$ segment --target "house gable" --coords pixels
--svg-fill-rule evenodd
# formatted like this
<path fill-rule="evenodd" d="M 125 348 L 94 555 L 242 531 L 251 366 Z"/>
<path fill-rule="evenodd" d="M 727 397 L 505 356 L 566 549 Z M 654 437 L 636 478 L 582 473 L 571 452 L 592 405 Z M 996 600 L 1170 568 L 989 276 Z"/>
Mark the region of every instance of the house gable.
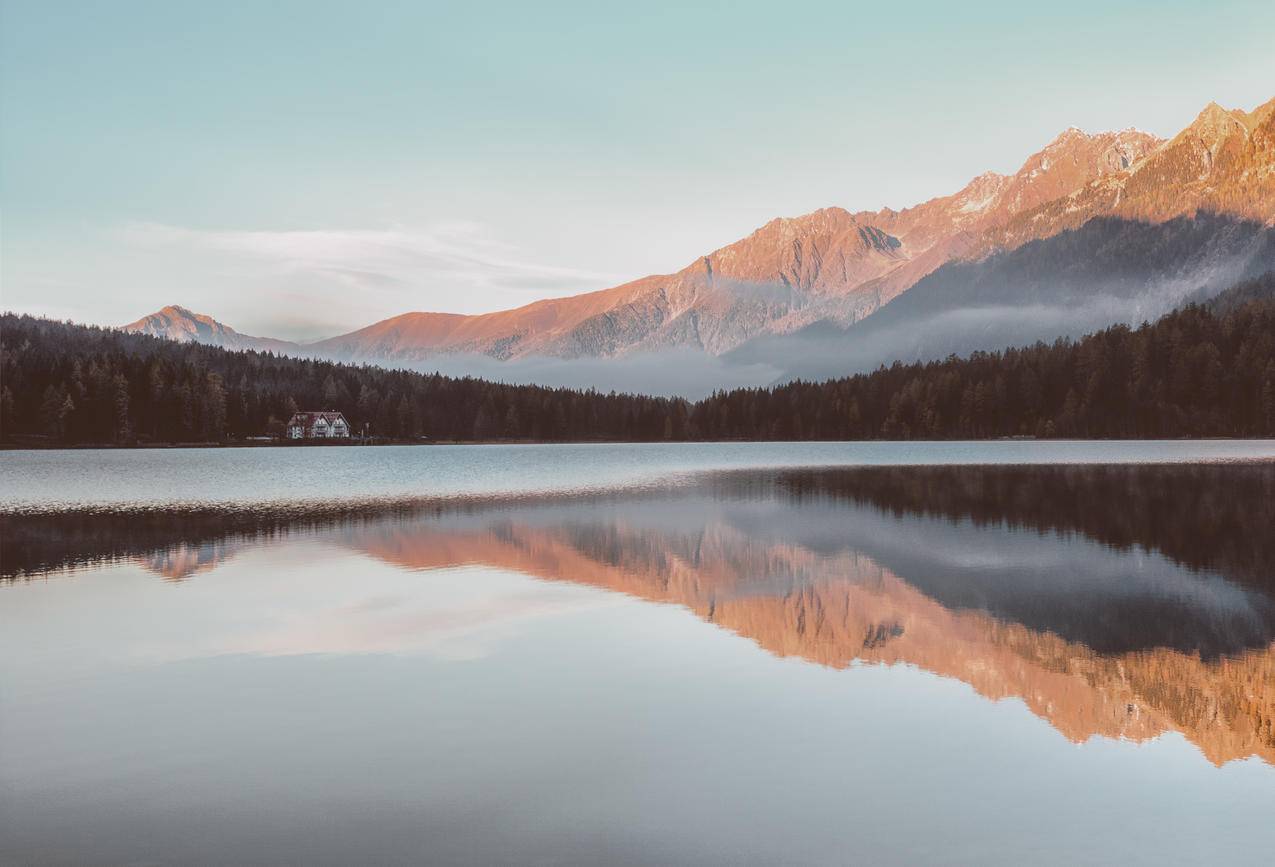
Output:
<path fill-rule="evenodd" d="M 344 438 L 349 436 L 349 425 L 342 413 L 333 411 L 296 412 L 289 421 L 286 428 L 288 437 L 293 439 L 312 438 Z"/>

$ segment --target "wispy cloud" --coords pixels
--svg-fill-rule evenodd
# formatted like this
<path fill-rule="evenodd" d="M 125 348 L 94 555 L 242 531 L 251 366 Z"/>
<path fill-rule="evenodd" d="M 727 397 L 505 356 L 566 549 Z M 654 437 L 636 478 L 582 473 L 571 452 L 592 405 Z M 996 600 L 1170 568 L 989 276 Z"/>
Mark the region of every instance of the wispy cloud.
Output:
<path fill-rule="evenodd" d="M 260 231 L 195 229 L 155 223 L 132 223 L 121 229 L 121 240 L 138 247 L 178 249 L 229 257 L 279 275 L 319 278 L 362 290 L 410 289 L 425 292 L 463 290 L 525 290 L 539 295 L 548 290 L 567 294 L 610 285 L 621 280 L 618 275 L 531 262 L 520 256 L 517 248 L 493 239 L 480 224 L 453 222 L 420 227 L 395 227 L 387 229 L 339 229 Z"/>

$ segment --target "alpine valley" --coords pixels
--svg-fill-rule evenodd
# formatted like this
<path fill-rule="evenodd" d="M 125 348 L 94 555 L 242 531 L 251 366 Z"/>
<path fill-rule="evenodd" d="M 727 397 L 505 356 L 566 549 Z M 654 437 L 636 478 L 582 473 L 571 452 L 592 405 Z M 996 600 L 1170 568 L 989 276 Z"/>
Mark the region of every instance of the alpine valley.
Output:
<path fill-rule="evenodd" d="M 173 305 L 123 327 L 127 330 L 219 346 L 525 381 L 694 394 L 720 387 L 842 375 L 901 360 L 922 360 L 1082 334 L 1114 323 L 1136 324 L 1275 268 L 1275 98 L 1250 112 L 1211 105 L 1168 141 L 1135 129 L 1091 134 L 1069 127 L 1011 175 L 984 173 L 956 192 L 906 209 L 852 213 L 837 207 L 770 221 L 746 238 L 707 254 L 673 274 L 647 276 L 616 287 L 480 315 L 413 311 L 307 345 L 242 334 L 210 317 Z M 670 353 L 679 359 L 676 382 L 642 380 L 642 369 L 659 369 L 667 380 Z"/>

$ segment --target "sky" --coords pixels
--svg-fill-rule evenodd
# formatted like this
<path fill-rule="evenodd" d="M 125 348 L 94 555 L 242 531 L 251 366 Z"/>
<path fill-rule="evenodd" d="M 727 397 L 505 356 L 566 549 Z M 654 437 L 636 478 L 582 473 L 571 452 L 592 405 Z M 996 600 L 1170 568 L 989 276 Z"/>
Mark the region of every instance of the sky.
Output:
<path fill-rule="evenodd" d="M 412 309 L 478 313 L 614 285 L 646 274 L 671 272 L 769 221 L 835 204 L 853 210 L 906 206 L 956 190 L 984 170 L 1011 172 L 1068 125 L 1092 131 L 1134 126 L 1169 137 L 1211 101 L 1248 110 L 1275 96 L 1275 3 L 1260 2 L 1110 4 L 803 2 L 645 3 L 307 2 L 0 0 L 0 308 L 102 324 L 122 324 L 175 302 L 251 334 L 302 339 L 338 334 Z"/>

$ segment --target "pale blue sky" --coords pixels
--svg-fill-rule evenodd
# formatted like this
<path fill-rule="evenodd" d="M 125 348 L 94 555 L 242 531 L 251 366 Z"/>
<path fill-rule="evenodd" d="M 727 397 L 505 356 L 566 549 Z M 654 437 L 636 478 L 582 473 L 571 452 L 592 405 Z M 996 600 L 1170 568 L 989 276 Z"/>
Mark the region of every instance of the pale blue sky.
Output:
<path fill-rule="evenodd" d="M 1210 101 L 1249 109 L 1275 95 L 1275 3 L 1261 2 L 1120 4 L 1075 1 L 1035 11 L 1023 3 L 563 3 L 77 2 L 1 0 L 0 10 L 0 307 L 106 323 L 128 321 L 167 303 L 183 303 L 251 333 L 303 337 L 344 331 L 405 310 L 483 311 L 605 286 L 652 272 L 669 272 L 773 218 L 834 204 L 852 208 L 902 207 L 958 188 L 982 170 L 1010 171 L 1069 124 L 1092 130 L 1135 126 L 1169 136 Z"/>

